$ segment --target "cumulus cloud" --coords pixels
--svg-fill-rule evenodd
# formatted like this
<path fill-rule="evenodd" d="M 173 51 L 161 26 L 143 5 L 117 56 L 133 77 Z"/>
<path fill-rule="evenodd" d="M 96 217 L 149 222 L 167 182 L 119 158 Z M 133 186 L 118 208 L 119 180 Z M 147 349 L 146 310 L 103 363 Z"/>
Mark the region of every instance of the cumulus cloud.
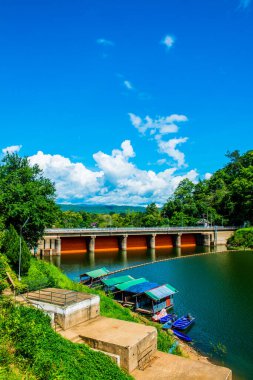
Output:
<path fill-rule="evenodd" d="M 130 120 L 133 126 L 142 134 L 145 134 L 148 130 L 152 136 L 157 133 L 164 135 L 170 133 L 174 133 L 178 131 L 178 127 L 176 123 L 188 121 L 187 116 L 183 115 L 173 114 L 169 116 L 163 117 L 158 117 L 154 119 L 147 115 L 144 120 L 138 116 L 132 113 L 129 113 Z"/>
<path fill-rule="evenodd" d="M 166 154 L 170 157 L 176 161 L 179 167 L 185 166 L 185 156 L 183 152 L 179 151 L 176 146 L 183 143 L 189 139 L 187 137 L 170 139 L 167 141 L 164 140 L 164 136 L 170 134 L 178 132 L 179 128 L 178 123 L 189 121 L 185 115 L 177 114 L 172 114 L 168 116 L 162 117 L 157 117 L 156 119 L 152 119 L 150 116 L 146 116 L 144 119 L 132 113 L 129 113 L 130 120 L 132 124 L 140 133 L 144 135 L 148 135 L 152 138 L 157 142 L 158 150 L 161 153 Z"/>
<path fill-rule="evenodd" d="M 14 146 L 10 146 L 3 149 L 2 150 L 3 153 L 6 154 L 8 153 L 11 154 L 19 152 L 22 147 L 22 145 L 12 145 Z"/>
<path fill-rule="evenodd" d="M 185 163 L 185 156 L 183 152 L 179 151 L 176 147 L 181 144 L 186 142 L 189 139 L 186 137 L 182 138 L 175 138 L 171 139 L 168 141 L 158 140 L 158 144 L 160 152 L 165 153 L 170 157 L 177 161 L 179 167 L 187 165 Z"/>
<path fill-rule="evenodd" d="M 211 173 L 207 173 L 204 175 L 204 179 L 208 180 L 209 179 L 213 176 L 212 175 Z"/>
<path fill-rule="evenodd" d="M 104 46 L 114 46 L 114 42 L 110 40 L 104 38 L 100 38 L 96 40 L 97 44 Z"/>
<path fill-rule="evenodd" d="M 166 35 L 162 40 L 161 43 L 166 46 L 167 49 L 169 49 L 173 46 L 175 42 L 175 38 L 174 37 L 170 35 Z"/>
<path fill-rule="evenodd" d="M 129 90 L 133 90 L 134 88 L 131 82 L 127 80 L 123 80 L 125 81 L 123 83 L 125 87 Z"/>
<path fill-rule="evenodd" d="M 53 155 L 40 152 L 28 158 L 31 165 L 38 164 L 43 171 L 45 176 L 49 178 L 55 183 L 58 201 L 66 203 L 75 201 L 88 203 L 111 204 L 146 205 L 147 203 L 154 202 L 161 204 L 165 202 L 184 178 L 188 178 L 195 183 L 198 176 L 197 170 L 192 170 L 180 175 L 176 173 L 177 167 L 169 168 L 163 171 L 144 170 L 137 167 L 133 161 L 135 153 L 131 143 L 128 139 L 122 142 L 120 149 L 114 149 L 110 154 L 99 151 L 93 155 L 97 168 L 93 170 L 88 169 L 83 163 L 73 163 L 70 159 L 57 154 Z"/>
<path fill-rule="evenodd" d="M 30 165 L 38 164 L 43 171 L 46 177 L 52 180 L 55 184 L 58 198 L 62 200 L 77 199 L 85 200 L 85 197 L 95 193 L 99 190 L 103 181 L 103 171 L 92 171 L 88 169 L 81 163 L 74 163 L 70 161 L 70 159 L 57 154 L 56 155 L 44 154 L 41 150 L 34 155 L 29 157 Z"/>

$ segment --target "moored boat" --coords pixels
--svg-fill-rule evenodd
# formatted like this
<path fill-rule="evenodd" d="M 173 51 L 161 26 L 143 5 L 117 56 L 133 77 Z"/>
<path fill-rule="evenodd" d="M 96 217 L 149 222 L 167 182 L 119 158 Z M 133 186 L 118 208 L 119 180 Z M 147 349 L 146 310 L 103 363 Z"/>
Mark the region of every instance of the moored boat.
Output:
<path fill-rule="evenodd" d="M 195 320 L 196 319 L 189 314 L 186 314 L 188 315 L 182 317 L 178 319 L 172 324 L 172 328 L 179 330 L 184 330 L 188 328 L 194 323 Z"/>
<path fill-rule="evenodd" d="M 173 334 L 182 340 L 186 341 L 187 342 L 192 342 L 192 339 L 188 336 L 185 334 L 183 334 L 183 333 L 176 330 L 175 331 L 174 329 Z"/>

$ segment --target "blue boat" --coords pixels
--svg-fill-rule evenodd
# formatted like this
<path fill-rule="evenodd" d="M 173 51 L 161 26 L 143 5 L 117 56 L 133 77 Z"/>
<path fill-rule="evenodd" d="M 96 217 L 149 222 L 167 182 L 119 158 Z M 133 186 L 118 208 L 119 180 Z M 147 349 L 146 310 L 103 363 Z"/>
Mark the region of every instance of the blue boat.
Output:
<path fill-rule="evenodd" d="M 180 330 L 184 330 L 188 328 L 194 323 L 195 319 L 189 314 L 186 316 L 184 316 L 178 319 L 172 324 L 172 328 L 175 329 Z"/>
<path fill-rule="evenodd" d="M 172 325 L 172 321 L 171 320 L 162 325 L 162 329 L 165 330 L 171 329 Z"/>
<path fill-rule="evenodd" d="M 175 314 L 168 314 L 164 316 L 165 317 L 160 318 L 159 322 L 163 324 L 170 321 L 171 322 L 175 322 L 177 319 L 177 315 Z"/>
<path fill-rule="evenodd" d="M 174 330 L 173 333 L 175 335 L 182 340 L 186 341 L 187 342 L 192 342 L 192 339 L 188 336 L 178 331 Z"/>

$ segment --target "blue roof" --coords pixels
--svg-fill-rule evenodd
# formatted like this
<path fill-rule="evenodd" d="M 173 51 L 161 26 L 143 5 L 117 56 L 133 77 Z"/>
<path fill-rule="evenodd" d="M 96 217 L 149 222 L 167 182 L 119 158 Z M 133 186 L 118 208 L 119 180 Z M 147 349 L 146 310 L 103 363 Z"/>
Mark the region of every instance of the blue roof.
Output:
<path fill-rule="evenodd" d="M 144 282 L 139 284 L 138 284 L 128 287 L 130 288 L 125 289 L 125 291 L 132 293 L 138 294 L 143 293 L 151 289 L 155 288 L 159 286 L 159 284 L 155 283 L 148 282 Z"/>
<path fill-rule="evenodd" d="M 170 296 L 176 293 L 177 291 L 175 288 L 168 284 L 165 284 L 154 289 L 146 290 L 146 294 L 153 299 L 157 301 L 158 300 L 169 297 Z"/>

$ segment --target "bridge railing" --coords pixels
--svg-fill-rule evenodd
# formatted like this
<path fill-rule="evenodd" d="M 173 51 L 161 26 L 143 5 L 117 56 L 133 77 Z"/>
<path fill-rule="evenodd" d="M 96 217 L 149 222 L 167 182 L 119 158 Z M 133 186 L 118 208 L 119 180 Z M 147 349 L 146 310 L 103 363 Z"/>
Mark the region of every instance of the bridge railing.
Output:
<path fill-rule="evenodd" d="M 235 230 L 239 227 L 229 226 L 207 226 L 175 227 L 171 227 L 164 227 L 126 227 L 122 228 L 122 227 L 99 228 L 58 228 L 46 229 L 44 233 L 63 233 L 61 232 L 69 233 L 73 232 L 78 233 L 84 233 L 107 232 L 120 232 L 125 233 L 129 232 L 148 231 L 152 232 L 157 231 L 167 232 L 174 231 L 178 232 L 179 231 L 193 231 L 191 230 L 200 231 L 214 231 L 231 230 Z"/>

